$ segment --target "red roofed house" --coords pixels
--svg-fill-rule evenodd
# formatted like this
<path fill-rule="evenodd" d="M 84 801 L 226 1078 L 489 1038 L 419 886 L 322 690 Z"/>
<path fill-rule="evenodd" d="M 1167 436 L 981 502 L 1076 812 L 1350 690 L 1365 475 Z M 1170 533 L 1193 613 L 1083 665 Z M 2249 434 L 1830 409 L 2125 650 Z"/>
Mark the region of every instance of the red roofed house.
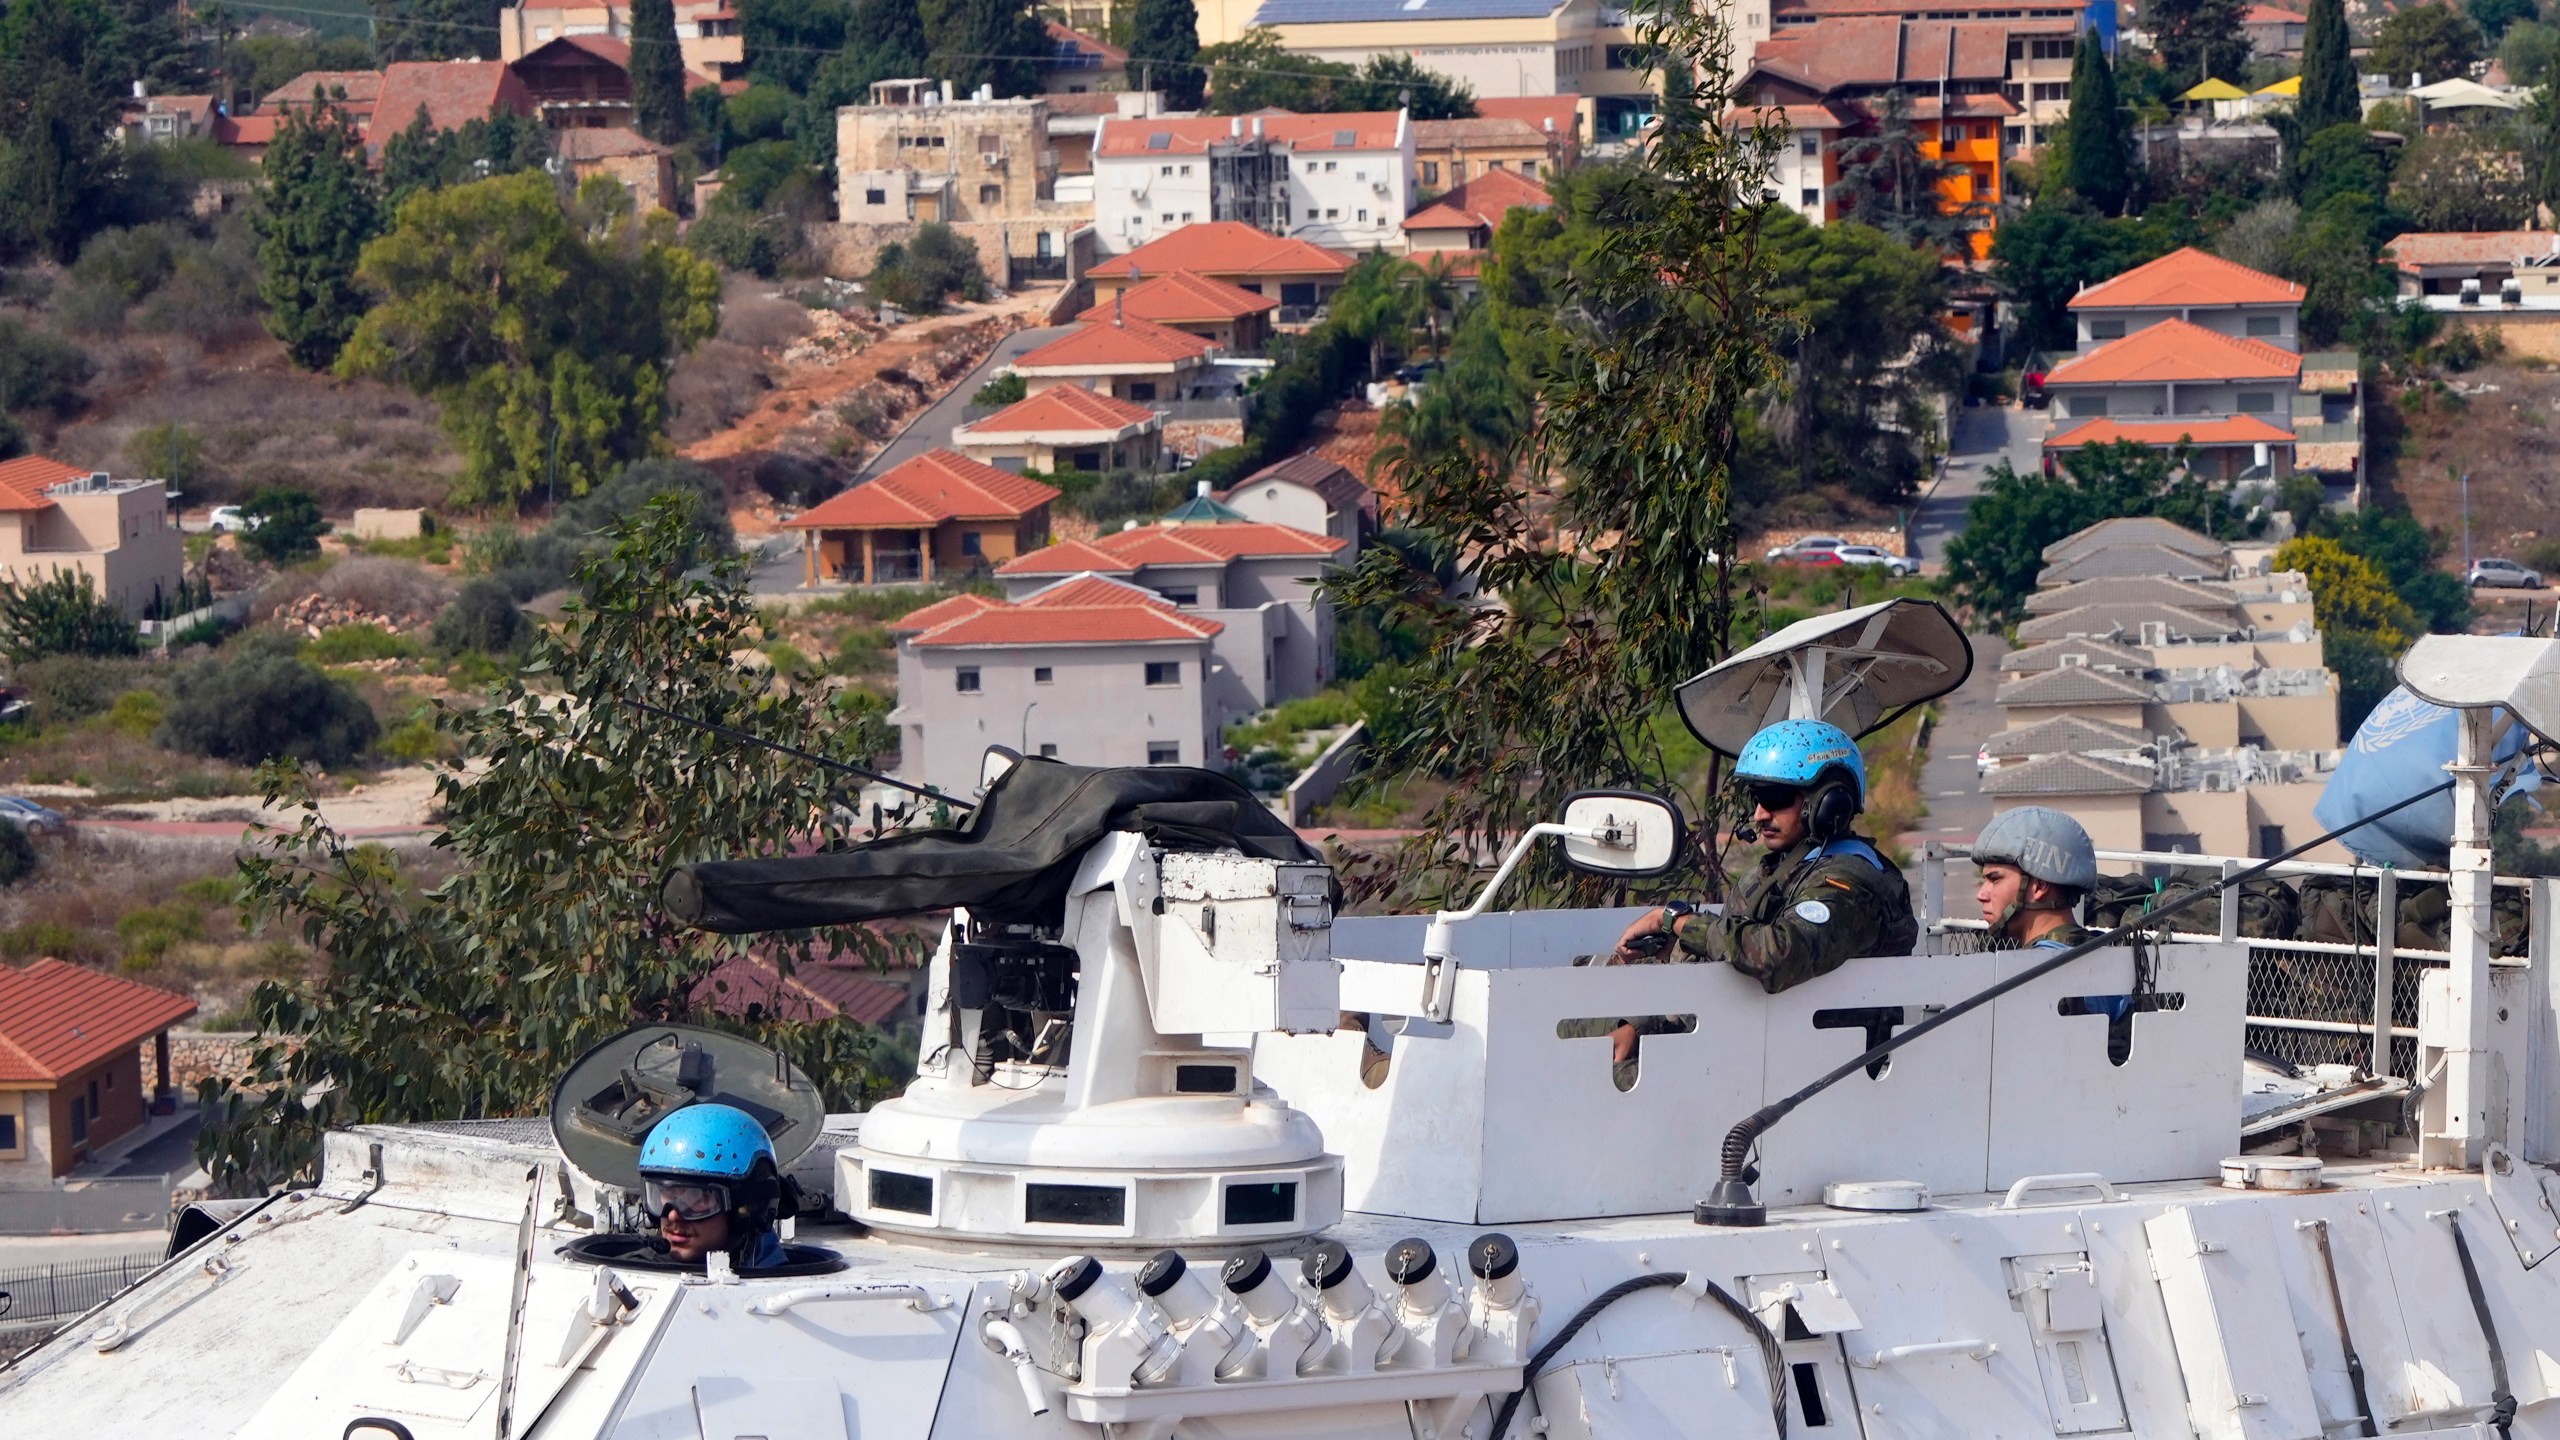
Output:
<path fill-rule="evenodd" d="M 888 627 L 898 636 L 899 704 L 888 718 L 901 729 L 901 778 L 960 793 L 976 785 L 985 748 L 998 743 L 1035 755 L 1088 765 L 1217 765 L 1225 710 L 1214 701 L 1225 677 L 1215 645 L 1230 627 L 1218 618 L 1183 610 L 1154 592 L 1121 578 L 1078 572 L 1044 579 L 1012 602 L 965 594 L 910 614 Z"/>
<path fill-rule="evenodd" d="M 280 118 L 291 109 L 311 107 L 316 90 L 361 129 L 368 127 L 374 116 L 384 77 L 380 70 L 306 72 L 267 93 L 257 104 L 255 114 Z"/>
<path fill-rule="evenodd" d="M 2302 286 L 2190 247 L 2184 248 L 2080 291 L 2069 307 L 2077 322 L 2082 352 L 2169 320 L 2183 321 L 2226 336 L 2248 338 L 2289 350 L 2299 349 L 2298 315 L 2305 292 Z"/>
<path fill-rule="evenodd" d="M 1077 318 L 1086 323 L 1106 323 L 1119 318 L 1135 318 L 1200 336 L 1233 355 L 1259 355 L 1269 339 L 1271 314 L 1280 307 L 1277 299 L 1186 270 L 1144 276 L 1128 287 L 1115 292 Z"/>
<path fill-rule="evenodd" d="M 47 957 L 24 967 L 0 966 L 0 1188 L 38 1188 L 69 1172 L 96 1149 L 142 1126 L 160 1099 L 172 1101 L 166 1030 L 198 1012 L 193 999 Z M 146 1093 L 138 1049 L 147 1041 L 154 1049 L 153 1089 Z"/>
<path fill-rule="evenodd" d="M 511 66 L 493 61 L 396 62 L 385 69 L 372 124 L 367 133 L 368 148 L 377 153 L 390 137 L 407 129 L 422 111 L 432 129 L 452 132 L 499 109 L 518 116 L 534 116 L 538 110 L 533 96 Z"/>
<path fill-rule="evenodd" d="M 1413 132 L 1403 110 L 1296 115 L 1283 112 L 1231 117 L 1106 117 L 1100 124 L 1093 151 L 1094 219 L 1098 248 L 1109 255 L 1133 250 L 1193 224 L 1222 221 L 1346 250 L 1400 250 L 1415 155 Z M 1215 268 L 1181 264 L 1150 268 L 1185 268 L 1218 275 Z"/>
<path fill-rule="evenodd" d="M 1131 251 L 1099 262 L 1088 271 L 1098 300 L 1105 301 L 1152 276 L 1183 270 L 1227 283 L 1253 294 L 1277 298 L 1281 307 L 1273 319 L 1281 327 L 1311 324 L 1353 266 L 1352 256 L 1302 240 L 1273 236 L 1236 221 L 1191 224 Z"/>
<path fill-rule="evenodd" d="M 1342 540 L 1346 545 L 1335 562 L 1346 567 L 1355 561 L 1359 549 L 1378 528 L 1377 499 L 1367 484 L 1347 468 L 1312 449 L 1260 469 L 1216 497 L 1243 518 Z"/>
<path fill-rule="evenodd" d="M 1061 493 L 1055 488 L 945 450 L 930 450 L 835 496 L 783 523 L 804 533 L 805 583 L 891 584 L 935 581 L 937 576 L 977 571 L 1046 545 L 1049 533 L 1049 505 Z"/>
<path fill-rule="evenodd" d="M 2303 49 L 2308 16 L 2301 12 L 2264 4 L 2248 5 L 2242 14 L 2240 28 L 2254 56 L 2262 58 L 2298 57 Z"/>
<path fill-rule="evenodd" d="M 2293 469 L 2293 402 L 2303 368 L 2302 356 L 2267 341 L 2229 336 L 2180 319 L 2152 323 L 2129 336 L 2086 351 L 2051 371 L 2043 381 L 2054 415 L 2044 446 L 2049 470 L 2060 452 L 2101 440 L 2134 439 L 2164 446 L 2186 441 L 2199 447 L 2194 469 L 2206 479 L 2235 480 L 2254 472 L 2279 479 Z"/>
<path fill-rule="evenodd" d="M 121 480 L 35 455 L 0 463 L 0 572 L 24 584 L 67 571 L 85 574 L 100 595 L 130 616 L 142 618 L 176 599 L 183 568 L 183 544 L 163 480 Z"/>
<path fill-rule="evenodd" d="M 540 0 L 499 8 L 501 60 L 513 61 L 554 40 L 574 36 L 600 36 L 628 41 L 632 30 L 629 4 L 602 0 Z M 733 0 L 677 0 L 673 7 L 678 47 L 686 69 L 717 82 L 733 82 L 742 89 L 746 70 L 741 21 Z"/>
<path fill-rule="evenodd" d="M 608 35 L 579 34 L 562 37 L 540 45 L 509 62 L 533 100 L 544 123 L 554 129 L 629 127 L 633 122 L 629 40 Z M 718 83 L 709 77 L 688 73 L 683 81 L 686 91 Z"/>
<path fill-rule="evenodd" d="M 1541 210 L 1552 207 L 1552 197 L 1545 187 L 1514 172 L 1496 169 L 1460 185 L 1402 221 L 1410 249 L 1418 258 L 1434 252 L 1482 252 L 1490 248 L 1492 236 L 1510 210 L 1517 208 Z"/>
<path fill-rule="evenodd" d="M 952 448 L 971 458 L 1013 473 L 1030 469 L 1050 473 L 1161 469 L 1163 417 L 1153 408 L 1066 383 L 1046 389 L 974 423 L 954 428 Z"/>
<path fill-rule="evenodd" d="M 1562 169 L 1570 147 L 1570 133 L 1551 132 L 1525 120 L 1479 116 L 1465 119 L 1413 121 L 1415 156 L 1415 185 L 1418 192 L 1435 193 L 1455 188 L 1477 178 L 1494 174 L 1518 175 L 1538 179 Z"/>
<path fill-rule="evenodd" d="M 1019 356 L 1007 369 L 1023 378 L 1032 396 L 1057 385 L 1076 385 L 1125 400 L 1148 403 L 1188 399 L 1211 374 L 1213 358 L 1222 352 L 1216 344 L 1197 335 L 1132 317 L 1113 321 L 1080 325 L 1067 335 Z"/>

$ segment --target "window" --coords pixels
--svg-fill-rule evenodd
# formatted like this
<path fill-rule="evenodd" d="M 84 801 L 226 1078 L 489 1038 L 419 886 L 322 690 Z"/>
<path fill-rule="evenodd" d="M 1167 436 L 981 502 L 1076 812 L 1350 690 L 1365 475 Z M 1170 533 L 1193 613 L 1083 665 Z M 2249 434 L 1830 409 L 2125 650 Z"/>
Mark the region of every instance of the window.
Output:
<path fill-rule="evenodd" d="M 1181 223 L 1188 224 L 1194 220 L 1194 212 L 1185 211 L 1181 213 Z"/>
<path fill-rule="evenodd" d="M 1807 133 L 1799 136 L 1799 154 L 1809 158 L 1818 157 L 1820 149 L 1820 139 L 1818 135 Z"/>
<path fill-rule="evenodd" d="M 100 1086 L 98 1081 L 94 1079 L 89 1082 L 86 1092 L 86 1110 L 90 1119 L 95 1120 L 100 1116 Z"/>
<path fill-rule="evenodd" d="M 977 138 L 977 150 L 983 156 L 1001 155 L 1003 149 L 1002 140 L 998 135 L 991 133 L 982 133 Z"/>
<path fill-rule="evenodd" d="M 21 1151 L 22 1147 L 18 1132 L 19 1118 L 16 1113 L 0 1113 L 0 1153 Z"/>
<path fill-rule="evenodd" d="M 1033 676 L 1034 684 L 1048 684 L 1053 683 L 1054 677 L 1053 667 L 1045 666 L 1034 667 Z"/>
<path fill-rule="evenodd" d="M 1038 754 L 1040 758 L 1058 758 L 1058 746 L 1054 743 L 1041 743 L 1038 748 Z"/>
<path fill-rule="evenodd" d="M 1365 168 L 1361 170 L 1355 170 L 1354 177 L 1356 182 L 1365 182 L 1366 178 Z"/>
<path fill-rule="evenodd" d="M 1311 174 L 1316 173 L 1318 169 L 1318 162 L 1311 159 L 1305 163 L 1305 172 Z"/>
<path fill-rule="evenodd" d="M 1161 222 L 1169 225 L 1175 223 L 1175 214 L 1172 212 L 1164 212 L 1161 216 Z"/>
<path fill-rule="evenodd" d="M 1325 218 L 1329 220 L 1334 220 L 1339 218 L 1340 212 L 1338 208 L 1327 208 L 1325 212 Z"/>
<path fill-rule="evenodd" d="M 1174 765 L 1180 763 L 1180 748 L 1178 742 L 1149 742 L 1147 749 L 1147 764 L 1152 765 Z"/>
<path fill-rule="evenodd" d="M 976 694 L 981 692 L 980 671 L 977 667 L 960 667 L 955 670 L 955 687 L 958 693 L 967 694 Z"/>
<path fill-rule="evenodd" d="M 1334 173 L 1338 167 L 1337 162 L 1328 160 L 1324 163 L 1323 168 L 1325 173 Z"/>
<path fill-rule="evenodd" d="M 1070 462 L 1072 468 L 1079 472 L 1098 472 L 1104 468 L 1102 452 L 1098 450 L 1082 450 L 1073 452 Z"/>
<path fill-rule="evenodd" d="M 2237 399 L 2237 409 L 2243 414 L 2255 414 L 2272 413 L 2275 408 L 2275 395 L 2271 392 L 2240 392 Z"/>
<path fill-rule="evenodd" d="M 2103 417 L 2108 414 L 2108 397 L 2101 395 L 2075 395 L 2067 397 L 2067 412 L 2072 418 Z"/>
<path fill-rule="evenodd" d="M 2277 316 L 2251 316 L 2246 319 L 2246 334 L 2253 338 L 2277 337 L 2282 335 L 2282 319 Z"/>
<path fill-rule="evenodd" d="M 1174 173 L 1174 166 L 1167 164 L 1160 167 L 1160 176 L 1171 177 Z"/>
<path fill-rule="evenodd" d="M 1188 164 L 1184 164 L 1179 167 L 1179 174 L 1184 177 L 1189 177 L 1192 173 L 1192 166 Z"/>
<path fill-rule="evenodd" d="M 1159 589 L 1157 593 L 1170 603 L 1182 607 L 1196 606 L 1198 602 L 1198 591 L 1195 587 L 1183 589 Z"/>
<path fill-rule="evenodd" d="M 1486 167 L 1487 172 L 1500 171 L 1504 169 L 1504 163 L 1498 159 L 1486 161 Z"/>
<path fill-rule="evenodd" d="M 88 1117 L 86 1109 L 75 1100 L 70 1112 L 71 1139 L 74 1145 L 84 1144 L 88 1136 Z"/>
<path fill-rule="evenodd" d="M 881 206 L 887 203 L 886 193 L 884 189 L 868 188 L 864 191 L 865 203 L 872 206 Z"/>
<path fill-rule="evenodd" d="M 1369 211 L 1365 208 L 1361 208 L 1356 211 L 1356 221 L 1363 223 L 1367 223 L 1369 216 Z"/>
<path fill-rule="evenodd" d="M 1180 684 L 1180 662 L 1146 662 L 1144 669 L 1144 683 L 1152 687 L 1174 686 Z"/>
<path fill-rule="evenodd" d="M 1531 160 L 1522 160 L 1519 165 L 1520 173 L 1525 176 L 1534 177 L 1538 172 L 1538 162 Z"/>
<path fill-rule="evenodd" d="M 1422 182 L 1426 185 L 1436 185 L 1439 180 L 1439 163 L 1435 161 L 1424 161 L 1420 165 Z"/>
<path fill-rule="evenodd" d="M 983 553 L 983 535 L 979 532 L 969 531 L 963 533 L 960 538 L 960 553 L 965 557 L 980 557 Z"/>
<path fill-rule="evenodd" d="M 1002 186 L 997 184 L 982 184 L 978 189 L 978 203 L 983 206 L 1001 206 L 1003 199 Z"/>
<path fill-rule="evenodd" d="M 2126 332 L 2126 322 L 2122 319 L 2092 319 L 2089 323 L 2089 335 L 2092 340 L 2110 340 L 2123 338 Z"/>
<path fill-rule="evenodd" d="M 1801 203 L 1805 208 L 1812 208 L 1819 205 L 1821 197 L 1819 188 L 1807 187 L 1800 191 Z"/>
<path fill-rule="evenodd" d="M 1152 382 L 1132 382 L 1127 386 L 1128 392 L 1126 398 L 1132 401 L 1153 402 L 1157 397 L 1157 386 Z"/>

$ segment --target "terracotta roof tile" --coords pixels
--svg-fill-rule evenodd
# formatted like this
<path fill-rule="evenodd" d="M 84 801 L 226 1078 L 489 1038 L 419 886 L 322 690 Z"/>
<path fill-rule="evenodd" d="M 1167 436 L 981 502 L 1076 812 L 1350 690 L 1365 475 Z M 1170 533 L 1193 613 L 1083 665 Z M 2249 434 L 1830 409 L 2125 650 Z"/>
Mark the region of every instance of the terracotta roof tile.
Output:
<path fill-rule="evenodd" d="M 2149 767 L 2129 765 L 2075 754 L 2047 754 L 2034 757 L 2019 765 L 2003 767 L 1980 780 L 1980 792 L 1996 797 L 2143 794 L 2153 789 L 2153 773 Z"/>
<path fill-rule="evenodd" d="M 2302 286 L 2188 246 L 2081 291 L 2069 304 L 2071 310 L 2180 306 L 2209 306 L 2300 303 L 2306 292 Z"/>
<path fill-rule="evenodd" d="M 2300 355 L 2262 341 L 2228 336 L 2182 320 L 2165 320 L 2105 344 L 2056 368 L 2046 376 L 2046 388 L 2086 384 L 2125 384 L 2209 382 L 2257 379 L 2295 381 L 2301 369 Z"/>
<path fill-rule="evenodd" d="M 1042 434 L 1117 438 L 1160 426 L 1160 418 L 1153 408 L 1068 384 L 1053 386 L 961 429 L 956 439 L 988 444 L 1006 436 Z"/>
<path fill-rule="evenodd" d="M 2421 232 L 2401 235 L 2383 245 L 2382 254 L 2404 271 L 2413 272 L 2430 265 L 2511 265 L 2523 259 L 2547 259 L 2560 254 L 2560 232 L 2530 231 Z"/>
<path fill-rule="evenodd" d="M 1275 310 L 1279 303 L 1276 298 L 1257 294 L 1228 283 L 1185 270 L 1150 275 L 1122 291 L 1115 301 L 1106 299 L 1077 317 L 1085 323 L 1109 323 L 1117 316 L 1167 325 L 1227 321 Z"/>
<path fill-rule="evenodd" d="M 1206 222 L 1190 225 L 1124 254 L 1097 263 L 1086 273 L 1101 278 L 1132 277 L 1187 270 L 1214 277 L 1301 275 L 1336 276 L 1349 272 L 1354 262 L 1350 256 L 1294 238 L 1274 236 L 1239 222 Z"/>
<path fill-rule="evenodd" d="M 1088 561 L 1097 552 L 1110 565 L 1132 570 L 1145 566 L 1204 566 L 1248 558 L 1334 554 L 1348 542 L 1259 521 L 1208 525 L 1156 525 L 1114 532 L 1089 542 L 1068 542 L 1032 552 L 998 567 L 998 575 L 1014 576 L 1074 573 L 1103 568 Z"/>
<path fill-rule="evenodd" d="M 396 62 L 385 69 L 368 138 L 377 147 L 391 136 L 407 129 L 423 107 L 433 128 L 440 131 L 456 130 L 471 120 L 486 118 L 494 108 L 527 117 L 535 112 L 535 101 L 511 66 L 495 61 Z"/>
<path fill-rule="evenodd" d="M 1023 518 L 1060 495 L 1055 488 L 939 448 L 922 454 L 783 523 L 790 528 L 884 528 L 930 526 L 949 520 L 1002 520 Z"/>
<path fill-rule="evenodd" d="M 1477 97 L 1476 108 L 1479 116 L 1523 121 L 1544 134 L 1551 133 L 1568 142 L 1578 141 L 1580 133 L 1579 97 L 1571 94 L 1544 96 L 1500 97 Z"/>
<path fill-rule="evenodd" d="M 1118 321 L 1083 324 L 1069 334 L 1016 358 L 1012 366 L 1018 371 L 1071 367 L 1133 365 L 1182 367 L 1186 362 L 1202 362 L 1221 348 L 1206 338 L 1141 319 L 1127 318 Z"/>
<path fill-rule="evenodd" d="M 976 613 L 981 610 L 1000 607 L 1002 602 L 988 596 L 970 592 L 948 597 L 911 612 L 891 622 L 884 628 L 893 633 L 922 631 Z"/>
<path fill-rule="evenodd" d="M 2013 31 L 2045 30 L 2047 22 L 2019 20 L 1915 20 L 1893 15 L 1829 16 L 1807 24 L 1786 26 L 1756 47 L 1750 66 L 1820 93 L 1948 81 L 1998 84 L 2006 78 L 2009 37 Z"/>
<path fill-rule="evenodd" d="M 45 1082 L 65 1079 L 197 1013 L 197 1004 L 190 998 L 47 957 L 24 967 L 0 966 L 0 1082 Z"/>
<path fill-rule="evenodd" d="M 1239 132 L 1249 135 L 1258 120 L 1265 139 L 1286 142 L 1296 152 L 1395 151 L 1403 124 L 1402 111 L 1307 114 L 1271 113 L 1248 117 L 1105 117 L 1092 151 L 1097 157 L 1166 154 L 1200 155 Z"/>
<path fill-rule="evenodd" d="M 352 71 L 309 71 L 268 92 L 255 107 L 260 113 L 310 106 L 315 88 L 332 92 L 331 103 L 348 113 L 360 124 L 372 116 L 384 79 L 383 72 L 376 70 Z M 335 92 L 341 92 L 344 98 L 337 98 Z"/>
<path fill-rule="evenodd" d="M 1992 756 L 2001 758 L 2047 754 L 2111 750 L 2137 750 L 2154 743 L 2148 734 L 2123 726 L 2074 715 L 2063 715 L 2022 727 L 2002 731 L 1990 737 L 1982 748 Z"/>
<path fill-rule="evenodd" d="M 911 983 L 894 975 L 879 975 L 860 963 L 805 963 L 794 965 L 787 980 L 771 957 L 752 952 L 730 958 L 694 985 L 693 1000 L 731 1016 L 743 1017 L 756 1009 L 771 1017 L 807 1021 L 849 1020 L 870 1025 L 885 1025 L 909 1016 L 913 998 Z"/>
<path fill-rule="evenodd" d="M 249 115 L 245 116 L 216 116 L 211 134 L 217 143 L 228 146 L 261 147 L 272 144 L 282 119 L 282 115 Z"/>
<path fill-rule="evenodd" d="M 2246 8 L 2241 18 L 2242 24 L 2307 24 L 2307 18 L 2305 14 L 2265 4 L 2253 4 Z"/>
<path fill-rule="evenodd" d="M 2062 450 L 2128 440 L 2164 448 L 2178 445 L 2293 444 L 2295 434 L 2250 414 L 2218 419 L 2191 421 L 2128 422 L 2105 418 L 2090 419 L 2048 437 L 2043 443 L 2045 450 Z"/>
<path fill-rule="evenodd" d="M 1014 645 L 1196 643 L 1222 632 L 1222 623 L 1183 612 L 1153 592 L 1117 579 L 1087 573 L 1075 575 L 1010 605 L 993 605 L 939 624 L 916 635 L 910 644 L 926 647 Z"/>
<path fill-rule="evenodd" d="M 92 472 L 41 456 L 30 455 L 0 463 L 0 512 L 40 510 L 53 507 L 56 503 L 45 491 L 48 487 L 88 477 Z"/>
<path fill-rule="evenodd" d="M 1338 510 L 1361 504 L 1370 497 L 1369 488 L 1348 468 L 1312 449 L 1263 467 L 1218 496 L 1222 501 L 1260 484 L 1271 482 L 1289 483 L 1311 490 Z"/>

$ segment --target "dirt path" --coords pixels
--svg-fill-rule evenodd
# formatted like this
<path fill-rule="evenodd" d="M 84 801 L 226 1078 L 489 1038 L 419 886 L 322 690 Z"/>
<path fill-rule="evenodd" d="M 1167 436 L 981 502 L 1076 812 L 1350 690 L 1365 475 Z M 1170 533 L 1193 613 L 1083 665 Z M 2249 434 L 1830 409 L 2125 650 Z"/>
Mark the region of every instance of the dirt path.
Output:
<path fill-rule="evenodd" d="M 265 809 L 256 796 L 170 799 L 118 805 L 77 823 L 158 835 L 235 834 L 251 823 L 286 830 L 300 825 L 299 808 Z M 373 835 L 405 832 L 425 826 L 434 801 L 436 771 L 424 766 L 406 766 L 384 771 L 378 779 L 341 794 L 321 798 L 321 815 L 343 833 Z M 85 799 L 86 791 L 70 786 L 25 786 L 18 792 L 47 803 Z"/>

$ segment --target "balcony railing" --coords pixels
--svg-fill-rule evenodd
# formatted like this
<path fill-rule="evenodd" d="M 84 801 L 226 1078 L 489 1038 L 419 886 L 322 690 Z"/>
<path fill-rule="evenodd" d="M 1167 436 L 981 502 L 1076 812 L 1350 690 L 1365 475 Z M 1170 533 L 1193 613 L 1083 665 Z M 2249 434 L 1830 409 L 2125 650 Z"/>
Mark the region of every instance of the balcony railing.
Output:
<path fill-rule="evenodd" d="M 922 560 L 919 554 L 912 552 L 874 554 L 871 565 L 871 581 L 876 584 L 914 582 L 922 579 Z M 858 578 L 858 569 L 847 578 Z"/>
<path fill-rule="evenodd" d="M 1063 281 L 1069 278 L 1069 260 L 1063 256 L 1044 256 L 1024 257 L 1008 257 L 1009 288 L 1018 288 L 1027 281 Z"/>

